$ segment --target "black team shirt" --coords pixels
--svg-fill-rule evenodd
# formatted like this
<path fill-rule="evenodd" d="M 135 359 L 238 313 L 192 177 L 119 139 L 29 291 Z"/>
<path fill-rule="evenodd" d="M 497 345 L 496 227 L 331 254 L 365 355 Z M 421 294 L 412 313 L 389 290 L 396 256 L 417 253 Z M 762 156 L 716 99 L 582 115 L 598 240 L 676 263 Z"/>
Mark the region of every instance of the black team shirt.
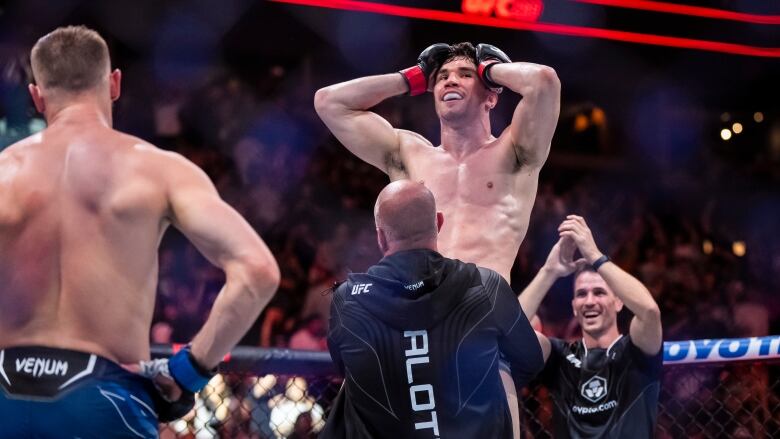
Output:
<path fill-rule="evenodd" d="M 619 336 L 608 349 L 587 349 L 582 340 L 569 344 L 562 340 L 551 338 L 551 353 L 541 377 L 543 383 L 550 389 L 554 405 L 554 438 L 620 438 L 639 439 L 652 438 L 655 425 L 662 367 L 662 349 L 655 356 L 648 356 L 632 343 L 629 336 Z"/>
<path fill-rule="evenodd" d="M 524 385 L 543 368 L 542 352 L 537 339 L 514 294 L 505 280 L 494 271 L 446 258 L 431 250 L 407 250 L 388 256 L 363 274 L 353 274 L 334 291 L 328 342 L 332 358 L 345 377 L 344 384 L 334 404 L 321 438 L 371 438 L 375 439 L 426 438 L 512 438 L 512 429 L 508 406 L 499 375 L 499 357 L 508 361 L 517 384 Z"/>

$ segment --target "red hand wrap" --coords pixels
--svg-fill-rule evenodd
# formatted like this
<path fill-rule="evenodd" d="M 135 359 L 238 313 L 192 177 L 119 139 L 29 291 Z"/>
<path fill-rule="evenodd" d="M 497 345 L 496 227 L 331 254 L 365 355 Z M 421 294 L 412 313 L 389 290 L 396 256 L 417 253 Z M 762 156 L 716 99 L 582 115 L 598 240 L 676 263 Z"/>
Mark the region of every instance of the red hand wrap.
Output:
<path fill-rule="evenodd" d="M 503 88 L 499 85 L 492 81 L 489 77 L 488 71 L 488 67 L 494 64 L 502 62 L 496 59 L 488 59 L 481 62 L 478 67 L 478 73 L 480 77 L 488 88 L 489 88 L 493 91 L 500 93 Z"/>
<path fill-rule="evenodd" d="M 402 70 L 400 72 L 406 81 L 409 88 L 409 95 L 414 96 L 424 94 L 427 90 L 427 80 L 423 71 L 419 66 L 415 65 L 415 66 Z"/>

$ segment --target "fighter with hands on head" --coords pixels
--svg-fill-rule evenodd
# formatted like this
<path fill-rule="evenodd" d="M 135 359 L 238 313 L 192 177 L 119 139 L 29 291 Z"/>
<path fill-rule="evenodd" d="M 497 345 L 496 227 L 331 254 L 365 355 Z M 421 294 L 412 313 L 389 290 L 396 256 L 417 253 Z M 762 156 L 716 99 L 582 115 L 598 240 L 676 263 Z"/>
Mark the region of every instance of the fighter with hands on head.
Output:
<path fill-rule="evenodd" d="M 438 207 L 447 219 L 438 237 L 440 254 L 492 269 L 509 281 L 510 271 L 527 230 L 531 210 L 536 196 L 539 173 L 548 155 L 560 108 L 560 83 L 554 70 L 544 65 L 522 62 L 512 62 L 504 52 L 488 44 L 479 44 L 476 48 L 469 43 L 450 45 L 439 43 L 426 48 L 419 56 L 417 65 L 395 73 L 360 78 L 322 88 L 316 93 L 314 102 L 317 113 L 340 142 L 358 157 L 386 173 L 392 181 L 408 179 L 424 183 L 434 194 Z M 389 122 L 369 109 L 389 98 L 403 94 L 418 95 L 427 91 L 432 92 L 436 112 L 440 122 L 441 144 L 438 148 L 419 134 L 391 126 Z M 523 96 L 514 111 L 510 125 L 496 137 L 492 134 L 490 115 L 504 87 Z M 518 419 L 516 393 L 507 375 L 503 374 L 514 420 Z M 519 436 L 519 424 L 515 422 L 515 436 Z"/>
<path fill-rule="evenodd" d="M 48 127 L 0 152 L 0 423 L 3 437 L 82 438 L 158 437 L 158 422 L 182 417 L 192 406 L 192 394 L 203 387 L 222 358 L 236 344 L 274 294 L 279 282 L 278 265 L 262 240 L 236 211 L 223 201 L 204 172 L 178 154 L 162 151 L 147 142 L 112 129 L 112 102 L 120 97 L 121 72 L 111 69 L 107 44 L 97 33 L 82 26 L 59 28 L 38 40 L 30 53 L 35 83 L 28 86 L 35 106 L 47 120 Z M 227 279 L 205 323 L 189 345 L 168 360 L 150 362 L 149 333 L 153 315 L 158 272 L 158 245 L 170 224 L 177 228 L 214 264 L 224 270 Z"/>
<path fill-rule="evenodd" d="M 526 231 L 537 188 L 539 172 L 547 157 L 560 108 L 560 84 L 553 69 L 537 64 L 511 61 L 501 50 L 483 43 L 474 48 L 469 42 L 454 45 L 435 44 L 422 51 L 417 65 L 397 73 L 360 78 L 320 89 L 315 96 L 315 109 L 333 134 L 354 154 L 386 173 L 391 180 L 408 179 L 423 182 L 433 193 L 448 222 L 442 229 L 440 240 L 442 254 L 489 267 L 508 279 L 513 262 Z M 386 99 L 403 94 L 420 94 L 432 90 L 435 109 L 440 121 L 441 145 L 437 147 L 417 133 L 392 127 L 389 122 L 370 109 Z M 489 115 L 496 104 L 502 86 L 522 95 L 509 126 L 497 138 L 492 135 Z"/>
<path fill-rule="evenodd" d="M 582 339 L 572 343 L 553 338 L 542 340 L 543 345 L 549 344 L 550 353 L 540 379 L 550 388 L 554 403 L 554 438 L 652 438 L 655 424 L 662 366 L 662 328 L 659 308 L 647 288 L 637 279 L 619 267 L 600 251 L 585 220 L 578 215 L 569 215 L 558 228 L 560 239 L 553 247 L 544 265 L 519 298 L 522 308 L 529 319 L 535 314 L 548 291 L 556 280 L 574 273 L 573 314 L 582 330 Z M 628 335 L 620 334 L 616 317 L 624 304 L 633 314 Z M 574 261 L 576 250 L 582 257 Z"/>

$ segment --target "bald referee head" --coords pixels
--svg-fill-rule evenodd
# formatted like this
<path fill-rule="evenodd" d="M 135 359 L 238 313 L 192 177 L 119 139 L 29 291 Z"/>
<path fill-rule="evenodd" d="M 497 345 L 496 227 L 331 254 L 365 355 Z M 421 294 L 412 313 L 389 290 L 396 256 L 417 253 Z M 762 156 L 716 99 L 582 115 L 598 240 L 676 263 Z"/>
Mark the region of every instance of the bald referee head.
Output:
<path fill-rule="evenodd" d="M 437 251 L 437 237 L 444 221 L 443 213 L 437 212 L 434 195 L 423 184 L 410 180 L 398 180 L 387 185 L 380 193 L 377 199 L 374 210 L 378 243 L 381 250 L 385 256 L 407 249 L 425 248 Z"/>

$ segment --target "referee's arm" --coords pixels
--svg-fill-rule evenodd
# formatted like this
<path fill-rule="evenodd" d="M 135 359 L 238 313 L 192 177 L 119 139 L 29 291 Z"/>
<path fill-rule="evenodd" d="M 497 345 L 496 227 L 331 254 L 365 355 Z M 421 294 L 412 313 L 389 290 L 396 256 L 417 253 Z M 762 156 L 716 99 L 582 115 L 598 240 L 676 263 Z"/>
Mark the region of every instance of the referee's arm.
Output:
<path fill-rule="evenodd" d="M 341 333 L 341 325 L 340 306 L 343 299 L 337 294 L 338 289 L 334 287 L 332 295 L 331 308 L 327 338 L 327 343 L 331 358 L 340 373 L 343 375 L 345 370 L 342 358 L 340 352 L 339 338 Z"/>
<path fill-rule="evenodd" d="M 502 335 L 499 339 L 499 348 L 504 358 L 509 362 L 514 380 L 519 385 L 525 385 L 543 369 L 546 358 L 543 348 L 545 345 L 547 354 L 549 354 L 549 341 L 542 335 L 535 332 L 532 328 L 515 295 L 508 284 L 502 277 L 497 275 L 500 279 L 498 283 L 494 311 L 497 325 Z"/>

